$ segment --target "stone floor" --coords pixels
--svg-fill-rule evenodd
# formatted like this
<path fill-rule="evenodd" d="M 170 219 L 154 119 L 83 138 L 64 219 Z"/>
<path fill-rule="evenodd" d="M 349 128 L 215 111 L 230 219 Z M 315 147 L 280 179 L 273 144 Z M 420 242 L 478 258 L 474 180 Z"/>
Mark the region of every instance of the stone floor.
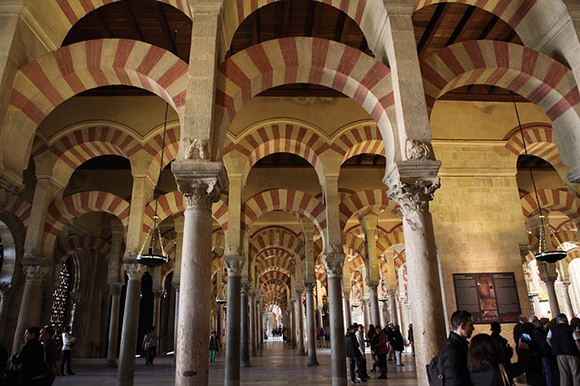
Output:
<path fill-rule="evenodd" d="M 241 385 L 267 385 L 272 386 L 295 385 L 331 385 L 330 349 L 318 349 L 317 353 L 320 366 L 314 367 L 306 367 L 307 357 L 294 355 L 296 351 L 285 347 L 284 343 L 278 340 L 266 341 L 262 356 L 252 358 L 252 367 L 241 368 Z M 85 386 L 100 385 L 115 385 L 116 377 L 116 370 L 105 368 L 103 360 L 94 359 L 82 360 L 73 358 L 73 369 L 77 375 L 62 377 L 58 377 L 54 385 L 81 385 Z M 137 358 L 135 380 L 135 385 L 150 385 L 161 386 L 174 384 L 174 370 L 171 357 L 160 357 L 155 360 L 155 367 L 145 367 L 144 358 Z M 396 367 L 393 362 L 389 362 L 389 386 L 417 385 L 414 362 L 411 355 L 403 355 L 405 367 Z M 224 373 L 224 356 L 220 355 L 215 363 L 210 364 L 210 385 L 223 385 Z M 371 379 L 367 385 L 387 384 L 387 380 Z M 379 374 L 371 373 L 372 378 L 376 378 Z M 367 361 L 370 361 L 370 355 L 367 355 Z"/>

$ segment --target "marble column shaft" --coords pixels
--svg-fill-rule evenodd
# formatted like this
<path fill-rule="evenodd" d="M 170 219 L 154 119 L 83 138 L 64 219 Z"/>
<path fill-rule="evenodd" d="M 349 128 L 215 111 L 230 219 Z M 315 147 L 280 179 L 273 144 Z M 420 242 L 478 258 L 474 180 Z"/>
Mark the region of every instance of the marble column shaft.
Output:
<path fill-rule="evenodd" d="M 296 303 L 295 311 L 296 315 L 297 335 L 297 343 L 296 347 L 298 355 L 305 355 L 304 338 L 304 329 L 303 308 L 302 297 L 303 291 L 296 291 Z"/>
<path fill-rule="evenodd" d="M 256 356 L 256 339 L 257 335 L 256 330 L 256 301 L 255 297 L 256 295 L 255 291 L 250 291 L 249 296 L 249 326 L 250 332 L 249 337 L 250 353 L 252 356 Z"/>
<path fill-rule="evenodd" d="M 318 365 L 316 350 L 316 324 L 315 315 L 314 296 L 314 292 L 315 282 L 304 283 L 305 287 L 306 307 L 307 330 L 308 348 L 308 366 L 314 366 Z"/>
<path fill-rule="evenodd" d="M 251 286 L 249 282 L 242 284 L 241 293 L 241 306 L 240 310 L 241 328 L 241 343 L 240 350 L 241 367 L 251 367 L 250 356 L 250 344 L 249 340 L 250 330 L 249 303 L 249 294 Z"/>
<path fill-rule="evenodd" d="M 44 277 L 48 274 L 50 269 L 47 265 L 25 265 L 23 269 L 25 275 L 24 290 L 20 307 L 20 311 L 14 339 L 13 343 L 12 352 L 16 353 L 24 342 L 23 335 L 26 328 L 39 325 L 41 309 L 43 300 L 43 296 L 41 283 Z"/>
<path fill-rule="evenodd" d="M 370 323 L 374 324 L 375 326 L 380 325 L 380 314 L 378 298 L 378 290 L 377 292 L 378 283 L 368 283 L 369 290 L 369 294 L 370 316 Z M 367 324 L 364 328 L 368 328 Z"/>
<path fill-rule="evenodd" d="M 8 316 L 10 308 L 11 298 L 12 300 L 13 289 L 12 285 L 2 285 L 0 288 L 0 337 L 4 337 L 6 330 L 6 325 L 8 320 Z"/>
<path fill-rule="evenodd" d="M 243 256 L 235 255 L 224 257 L 228 272 L 227 305 L 227 321 L 226 326 L 227 332 L 227 336 L 225 366 L 225 385 L 230 386 L 239 385 L 240 381 L 240 351 L 241 329 L 240 323 L 241 309 L 241 277 L 245 259 Z"/>
<path fill-rule="evenodd" d="M 118 330 L 120 311 L 120 303 L 121 285 L 110 285 L 110 294 L 111 298 L 110 307 L 109 330 L 108 340 L 107 359 L 106 365 L 109 367 L 116 367 L 117 363 L 116 361 L 118 341 Z"/>
<path fill-rule="evenodd" d="M 141 281 L 143 273 L 141 265 L 136 264 L 127 264 L 124 266 L 128 276 L 121 339 L 121 345 L 117 375 L 117 386 L 132 386 L 134 383 L 135 359 L 137 345 L 139 318 Z"/>
<path fill-rule="evenodd" d="M 350 302 L 350 292 L 343 292 L 342 295 L 343 308 L 343 312 L 344 326 L 346 327 L 351 325 L 352 323 L 352 312 Z"/>

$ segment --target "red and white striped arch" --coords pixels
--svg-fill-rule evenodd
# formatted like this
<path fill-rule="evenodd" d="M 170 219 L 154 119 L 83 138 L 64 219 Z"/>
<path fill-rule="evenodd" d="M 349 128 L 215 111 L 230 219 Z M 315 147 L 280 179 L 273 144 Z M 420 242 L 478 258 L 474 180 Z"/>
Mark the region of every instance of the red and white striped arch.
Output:
<path fill-rule="evenodd" d="M 580 199 L 566 191 L 557 189 L 543 189 L 538 191 L 538 195 L 540 200 L 540 206 L 544 209 L 561 212 L 567 216 L 578 226 L 580 226 Z M 538 213 L 539 207 L 534 194 L 528 194 L 520 199 L 525 218 L 528 218 Z"/>
<path fill-rule="evenodd" d="M 541 158 L 550 163 L 561 176 L 565 177 L 567 173 L 566 168 L 562 162 L 557 146 L 552 127 L 548 125 L 540 123 L 532 123 L 523 127 L 523 132 L 528 154 Z M 524 154 L 524 146 L 519 128 L 515 128 L 503 139 L 507 140 L 505 148 L 517 156 Z"/>
<path fill-rule="evenodd" d="M 347 248 L 351 250 L 353 254 L 360 256 L 364 260 L 366 259 L 365 250 L 365 241 L 362 239 L 351 233 L 347 233 L 343 235 L 343 248 Z"/>
<path fill-rule="evenodd" d="M 185 204 L 183 195 L 177 191 L 173 191 L 159 197 L 157 213 L 159 217 L 159 223 L 163 222 L 166 218 L 185 212 Z M 224 230 L 227 229 L 227 214 L 228 208 L 226 203 L 222 199 L 212 205 L 212 212 L 214 218 Z M 155 199 L 149 203 L 145 209 L 145 213 L 143 227 L 143 232 L 148 232 L 153 225 L 153 218 L 155 211 Z"/>
<path fill-rule="evenodd" d="M 521 33 L 522 32 L 520 28 L 518 28 L 538 0 L 415 0 L 415 11 L 428 6 L 440 3 L 460 3 L 478 7 L 497 16 L 517 31 Z"/>
<path fill-rule="evenodd" d="M 293 252 L 298 253 L 303 244 L 303 242 L 297 234 L 286 228 L 282 227 L 269 227 L 260 230 L 251 236 L 250 249 L 254 255 L 255 254 L 268 247 L 281 247 Z"/>
<path fill-rule="evenodd" d="M 345 273 L 349 277 L 354 274 L 354 272 L 358 270 L 362 272 L 362 271 L 366 270 L 366 268 L 362 256 L 358 254 L 354 254 L 356 255 L 351 255 L 346 264 L 344 269 Z"/>
<path fill-rule="evenodd" d="M 580 250 L 578 247 L 567 252 L 566 260 L 569 265 L 574 259 L 576 259 L 580 258 Z"/>
<path fill-rule="evenodd" d="M 564 231 L 559 231 L 551 235 L 555 238 L 554 242 L 556 247 L 560 244 L 566 242 L 574 244 L 580 246 L 580 238 L 577 231 L 575 230 L 562 230 Z"/>
<path fill-rule="evenodd" d="M 285 297 L 288 292 L 290 288 L 290 284 L 284 281 L 277 278 L 272 278 L 266 281 L 265 281 L 260 285 L 259 290 L 261 294 L 270 292 L 274 292 Z"/>
<path fill-rule="evenodd" d="M 287 260 L 293 266 L 296 262 L 296 255 L 292 252 L 280 247 L 270 247 L 262 250 L 255 255 L 255 264 L 257 265 L 262 264 L 262 261 L 271 258 L 276 258 L 282 260 Z"/>
<path fill-rule="evenodd" d="M 385 145 L 379 130 L 375 122 L 362 124 L 357 124 L 344 130 L 332 139 L 331 148 L 338 153 L 343 156 L 343 162 L 354 156 L 362 154 L 372 154 L 385 156 Z"/>
<path fill-rule="evenodd" d="M 398 231 L 393 231 L 385 235 L 381 240 L 381 242 L 384 242 L 385 247 L 386 246 L 385 250 L 393 246 L 398 245 L 404 245 L 405 243 L 404 236 L 404 232 L 401 230 L 396 230 Z"/>
<path fill-rule="evenodd" d="M 107 192 L 97 191 L 88 191 L 74 194 L 55 202 L 49 207 L 44 229 L 45 232 L 44 249 L 45 256 L 51 256 L 54 250 L 56 238 L 61 229 L 67 225 L 73 220 L 84 214 L 92 212 L 105 212 L 115 216 L 121 221 L 126 231 L 130 209 L 129 203 L 120 197 Z"/>
<path fill-rule="evenodd" d="M 326 271 L 323 265 L 316 265 L 315 272 L 315 276 L 317 281 L 321 283 L 323 287 L 327 287 L 327 278 Z"/>
<path fill-rule="evenodd" d="M 212 232 L 212 250 L 217 256 L 222 257 L 225 249 L 225 236 L 223 230 L 219 229 Z"/>
<path fill-rule="evenodd" d="M 327 141 L 318 135 L 314 129 L 302 124 L 295 122 L 281 122 L 263 124 L 247 132 L 235 143 L 231 143 L 226 146 L 224 150 L 224 156 L 232 151 L 237 151 L 242 154 L 247 158 L 247 163 L 244 170 L 243 180 L 245 181 L 253 165 L 261 159 L 269 155 L 277 153 L 289 153 L 297 155 L 303 158 L 311 164 L 318 174 L 319 180 L 323 180 L 324 171 L 322 163 L 319 157 L 328 147 Z"/>
<path fill-rule="evenodd" d="M 251 228 L 253 224 L 258 218 L 267 213 L 278 210 L 295 212 L 308 218 L 315 224 L 321 234 L 326 227 L 325 207 L 320 201 L 306 193 L 293 189 L 273 189 L 258 194 L 249 199 L 243 206 L 243 228 L 247 230 Z"/>
<path fill-rule="evenodd" d="M 172 161 L 176 159 L 179 148 L 180 131 L 179 122 L 173 122 L 175 123 L 168 124 L 166 133 L 165 144 L 163 151 L 163 165 L 166 166 Z M 159 128 L 157 133 L 144 143 L 142 147 L 145 152 L 152 156 L 154 162 L 151 163 L 149 175 L 155 175 L 156 179 L 159 172 L 159 167 L 161 159 L 161 152 L 163 144 L 163 126 Z"/>
<path fill-rule="evenodd" d="M 35 130 L 48 114 L 64 101 L 86 90 L 107 85 L 127 85 L 149 90 L 165 100 L 180 114 L 185 105 L 188 65 L 170 52 L 143 42 L 121 39 L 103 39 L 83 42 L 60 48 L 27 64 L 18 71 L 15 77 L 5 124 L 8 130 L 3 136 L 5 141 L 22 143 L 21 147 L 4 154 L 5 161 L 15 150 L 20 160 L 12 160 L 7 163 L 24 170 L 26 161 L 22 155 L 28 153 L 28 144 L 32 142 Z"/>
<path fill-rule="evenodd" d="M 93 236 L 88 235 L 86 236 L 74 237 L 67 240 L 56 248 L 54 255 L 54 261 L 57 263 L 63 263 L 76 251 L 82 249 L 93 249 L 97 251 L 101 257 L 106 257 L 110 251 L 110 244 L 103 239 Z"/>
<path fill-rule="evenodd" d="M 372 190 L 366 190 L 354 193 L 340 203 L 339 208 L 340 214 L 341 230 L 345 227 L 347 222 L 355 213 L 359 213 L 363 216 L 370 213 L 379 213 L 386 210 L 394 214 L 397 214 L 398 206 L 394 201 L 389 200 L 386 193 L 386 189 L 376 189 Z"/>
<path fill-rule="evenodd" d="M 260 263 L 256 262 L 256 273 L 261 274 L 270 270 L 280 270 L 289 276 L 291 276 L 294 271 L 294 263 L 292 260 L 285 258 L 281 256 L 268 256 L 270 257 L 260 259 Z"/>
<path fill-rule="evenodd" d="M 285 284 L 289 289 L 291 285 L 291 281 L 290 276 L 281 270 L 270 270 L 260 274 L 258 278 L 258 283 L 261 288 L 265 283 L 275 281 L 279 281 Z"/>
<path fill-rule="evenodd" d="M 216 96 L 216 121 L 219 128 L 220 138 L 219 145 L 222 149 L 228 128 L 240 109 L 253 97 L 261 92 L 281 85 L 293 83 L 306 83 L 322 85 L 343 93 L 357 102 L 369 113 L 378 126 L 386 145 L 392 150 L 394 145 L 391 126 L 387 113 L 395 108 L 390 69 L 382 63 L 360 51 L 340 43 L 318 38 L 293 37 L 273 40 L 252 46 L 232 56 L 219 66 Z M 393 151 L 387 151 L 390 156 Z"/>
<path fill-rule="evenodd" d="M 24 226 L 27 226 L 31 214 L 32 204 L 18 196 L 12 194 L 8 194 L 6 199 L 6 203 L 4 207 L 1 211 L 7 212 L 12 214 L 17 217 L 21 221 Z"/>
<path fill-rule="evenodd" d="M 377 41 L 380 30 L 384 23 L 386 12 L 383 4 L 381 0 L 314 0 L 334 7 L 342 11 L 354 21 L 359 27 L 363 33 L 370 47 L 374 47 Z M 222 15 L 225 50 L 229 49 L 233 38 L 237 29 L 247 17 L 260 8 L 280 0 L 225 0 Z"/>

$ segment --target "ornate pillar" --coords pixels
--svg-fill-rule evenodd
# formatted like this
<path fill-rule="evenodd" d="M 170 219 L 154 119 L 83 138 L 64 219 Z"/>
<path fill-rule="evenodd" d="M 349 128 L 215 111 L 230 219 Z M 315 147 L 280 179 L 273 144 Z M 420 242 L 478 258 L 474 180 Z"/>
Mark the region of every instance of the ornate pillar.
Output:
<path fill-rule="evenodd" d="M 240 323 L 241 309 L 241 280 L 242 272 L 245 261 L 245 257 L 238 254 L 234 255 L 228 255 L 224 257 L 228 273 L 227 313 L 227 324 L 226 322 L 227 336 L 225 366 L 225 386 L 239 385 L 240 379 L 240 351 L 241 329 Z M 238 252 L 236 251 L 227 251 L 230 252 Z"/>
<path fill-rule="evenodd" d="M 218 199 L 221 186 L 225 186 L 223 178 L 223 165 L 218 162 L 195 162 L 183 161 L 173 164 L 172 168 L 179 190 L 185 196 L 186 208 L 184 214 L 184 235 L 181 259 L 179 308 L 177 338 L 175 384 L 180 385 L 208 385 L 209 363 L 208 359 L 211 311 L 211 290 L 211 259 L 212 237 L 212 203 Z"/>
<path fill-rule="evenodd" d="M 557 277 L 557 273 L 554 264 L 550 264 L 546 263 L 538 262 L 538 267 L 541 279 L 545 282 L 547 289 L 550 306 L 551 313 L 553 318 L 560 314 L 560 310 L 556 293 L 555 288 L 555 284 Z"/>
<path fill-rule="evenodd" d="M 23 268 L 25 277 L 24 290 L 20 307 L 20 311 L 13 344 L 12 352 L 18 351 L 23 342 L 23 334 L 26 328 L 39 325 L 42 302 L 43 298 L 42 293 L 42 288 L 41 284 L 43 279 L 50 271 L 50 266 L 39 264 L 32 264 L 30 265 L 24 265 Z M 41 263 L 48 263 L 45 260 Z"/>
<path fill-rule="evenodd" d="M 435 177 L 441 162 L 425 160 L 410 160 L 401 162 L 389 170 L 383 182 L 388 186 L 388 196 L 400 205 L 403 218 L 403 223 L 409 280 L 408 293 L 415 333 L 417 369 L 423 369 L 438 352 L 445 339 L 446 324 L 442 302 L 438 270 L 436 246 L 431 215 L 429 211 L 429 203 L 432 199 L 434 192 L 439 186 L 439 179 Z M 425 371 L 418 371 L 418 378 L 419 384 L 427 384 Z M 421 173 L 433 176 L 431 177 L 415 177 Z M 427 145 L 419 147 L 428 154 Z M 392 304 L 391 311 L 395 310 L 396 306 Z"/>
<path fill-rule="evenodd" d="M 0 338 L 5 336 L 6 327 L 10 306 L 12 296 L 14 287 L 10 284 L 4 284 L 0 286 Z"/>
<path fill-rule="evenodd" d="M 137 344 L 139 319 L 141 281 L 144 271 L 143 267 L 135 263 L 130 264 L 125 264 L 124 268 L 128 278 L 126 289 L 126 294 L 121 339 L 121 344 L 118 369 L 117 374 L 117 386 L 132 386 L 134 382 L 135 358 Z"/>
<path fill-rule="evenodd" d="M 343 312 L 343 316 L 344 324 L 345 328 L 351 325 L 352 323 L 352 314 L 350 300 L 350 291 L 342 291 Z"/>
<path fill-rule="evenodd" d="M 250 290 L 248 296 L 249 294 L 249 340 L 250 352 L 252 356 L 256 356 L 257 351 L 256 350 L 256 339 L 257 335 L 256 330 L 256 290 Z"/>
<path fill-rule="evenodd" d="M 370 323 L 374 324 L 375 326 L 380 325 L 380 315 L 378 297 L 378 292 L 377 290 L 378 286 L 378 282 L 367 282 L 369 290 L 369 294 L 370 316 Z M 365 327 L 368 328 L 368 323 Z"/>
<path fill-rule="evenodd" d="M 341 286 L 345 255 L 341 252 L 342 246 L 331 246 L 330 251 L 324 255 L 324 264 L 327 272 L 328 288 L 328 296 L 330 319 L 331 347 L 332 385 L 337 386 L 345 385 L 347 381 L 346 372 L 346 363 L 345 359 L 346 355 L 345 342 L 344 336 L 345 332 L 342 315 Z"/>
<path fill-rule="evenodd" d="M 298 355 L 305 355 L 304 338 L 304 329 L 303 310 L 303 306 L 302 299 L 303 291 L 296 290 L 296 301 L 295 305 L 297 332 L 297 344 L 296 346 Z"/>
<path fill-rule="evenodd" d="M 108 343 L 107 358 L 106 367 L 116 367 L 117 365 L 116 361 L 118 341 L 118 330 L 120 311 L 120 305 L 121 283 L 109 285 L 109 290 L 111 301 L 109 324 L 109 330 Z"/>
<path fill-rule="evenodd" d="M 251 365 L 249 353 L 250 352 L 249 347 L 250 323 L 249 312 L 249 294 L 251 290 L 251 284 L 248 282 L 243 282 L 241 288 L 241 312 L 240 316 L 241 320 L 241 367 L 250 367 Z"/>
<path fill-rule="evenodd" d="M 314 288 L 316 284 L 315 282 L 304 282 L 305 289 L 306 305 L 307 333 L 308 345 L 308 366 L 316 366 L 319 364 L 317 360 L 316 351 L 316 327 L 315 318 L 314 295 Z"/>

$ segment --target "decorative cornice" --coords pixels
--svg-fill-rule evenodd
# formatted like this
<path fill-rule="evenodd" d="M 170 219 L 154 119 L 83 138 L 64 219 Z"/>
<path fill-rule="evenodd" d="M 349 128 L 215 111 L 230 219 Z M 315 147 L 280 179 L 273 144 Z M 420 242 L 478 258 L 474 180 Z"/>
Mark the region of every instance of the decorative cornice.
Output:
<path fill-rule="evenodd" d="M 223 257 L 228 272 L 228 276 L 242 276 L 244 266 L 246 259 L 243 255 L 228 255 Z"/>

